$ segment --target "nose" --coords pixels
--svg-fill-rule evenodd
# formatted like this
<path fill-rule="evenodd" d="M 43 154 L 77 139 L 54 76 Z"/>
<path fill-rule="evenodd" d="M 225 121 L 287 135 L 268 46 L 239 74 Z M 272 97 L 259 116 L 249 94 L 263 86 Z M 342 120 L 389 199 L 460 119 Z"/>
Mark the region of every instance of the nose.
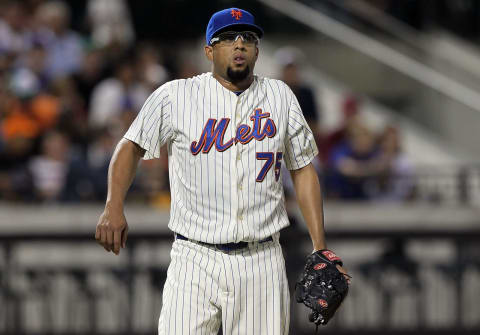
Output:
<path fill-rule="evenodd" d="M 245 42 L 244 42 L 242 37 L 240 36 L 239 36 L 234 43 L 234 49 L 237 50 L 235 49 L 245 50 L 246 48 L 245 46 Z"/>

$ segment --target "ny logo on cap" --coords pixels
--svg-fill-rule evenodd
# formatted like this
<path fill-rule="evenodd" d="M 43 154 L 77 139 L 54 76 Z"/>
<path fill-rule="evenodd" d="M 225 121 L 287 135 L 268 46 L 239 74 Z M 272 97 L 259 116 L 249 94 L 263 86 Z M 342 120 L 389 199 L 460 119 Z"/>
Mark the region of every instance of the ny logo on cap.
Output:
<path fill-rule="evenodd" d="M 239 10 L 232 9 L 231 12 L 232 18 L 233 16 L 236 20 L 240 20 L 240 19 L 242 16 L 242 12 Z"/>

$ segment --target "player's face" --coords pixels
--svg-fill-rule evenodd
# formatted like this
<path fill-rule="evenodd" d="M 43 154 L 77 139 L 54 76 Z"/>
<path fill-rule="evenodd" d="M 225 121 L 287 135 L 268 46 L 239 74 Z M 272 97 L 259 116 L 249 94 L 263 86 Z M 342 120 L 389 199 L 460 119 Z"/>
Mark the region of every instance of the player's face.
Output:
<path fill-rule="evenodd" d="M 258 47 L 256 42 L 245 41 L 241 38 L 237 38 L 233 43 L 226 43 L 220 42 L 216 43 L 212 46 L 205 46 L 205 52 L 208 59 L 213 62 L 213 70 L 215 74 L 233 83 L 239 83 L 244 81 L 253 75 L 254 66 L 258 56 Z"/>

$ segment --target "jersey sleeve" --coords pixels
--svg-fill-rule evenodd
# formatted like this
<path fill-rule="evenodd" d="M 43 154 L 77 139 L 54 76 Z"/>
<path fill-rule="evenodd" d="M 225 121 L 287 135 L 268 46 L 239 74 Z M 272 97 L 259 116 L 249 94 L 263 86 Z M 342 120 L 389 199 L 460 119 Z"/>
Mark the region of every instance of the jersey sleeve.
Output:
<path fill-rule="evenodd" d="M 172 138 L 173 134 L 173 129 L 171 120 L 172 106 L 168 86 L 164 84 L 149 96 L 135 119 L 123 137 L 136 143 L 146 151 L 143 159 L 151 159 L 160 157 L 160 149 L 166 142 Z"/>
<path fill-rule="evenodd" d="M 318 149 L 316 145 L 314 136 L 306 121 L 296 97 L 288 87 L 287 91 L 289 91 L 291 95 L 291 101 L 288 113 L 288 121 L 285 142 L 285 153 L 284 158 L 286 166 L 288 170 L 294 170 L 299 169 L 309 164 L 318 154 Z"/>

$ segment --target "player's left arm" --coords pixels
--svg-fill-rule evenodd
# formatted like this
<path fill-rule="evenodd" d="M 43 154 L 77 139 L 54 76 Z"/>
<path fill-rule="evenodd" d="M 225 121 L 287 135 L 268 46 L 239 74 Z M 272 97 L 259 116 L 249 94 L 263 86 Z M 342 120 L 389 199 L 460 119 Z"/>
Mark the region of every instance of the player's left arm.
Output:
<path fill-rule="evenodd" d="M 290 171 L 294 186 L 298 203 L 309 232 L 313 245 L 314 252 L 315 251 L 323 249 L 327 249 L 324 226 L 324 218 L 322 193 L 320 183 L 315 169 L 311 162 L 309 164 L 302 168 Z M 339 265 L 336 265 L 340 272 L 347 274 L 346 270 Z"/>

